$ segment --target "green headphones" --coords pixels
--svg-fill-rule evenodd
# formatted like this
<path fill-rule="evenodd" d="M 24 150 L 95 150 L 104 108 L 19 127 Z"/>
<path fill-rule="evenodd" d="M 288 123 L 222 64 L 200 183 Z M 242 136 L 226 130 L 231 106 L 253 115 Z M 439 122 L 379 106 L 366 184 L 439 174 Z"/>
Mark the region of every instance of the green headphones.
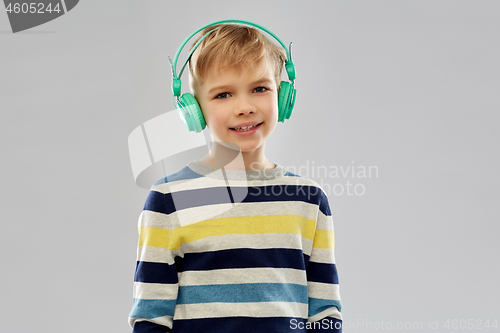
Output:
<path fill-rule="evenodd" d="M 296 89 L 294 88 L 295 72 L 295 67 L 291 58 L 291 42 L 289 51 L 284 44 L 277 36 L 267 29 L 255 23 L 249 21 L 233 19 L 235 20 L 222 20 L 213 22 L 202 27 L 194 32 L 186 38 L 177 51 L 173 61 L 169 58 L 172 70 L 172 88 L 173 98 L 177 99 L 173 101 L 174 105 L 178 111 L 181 119 L 189 132 L 194 131 L 199 134 L 206 126 L 205 118 L 197 101 L 191 93 L 186 93 L 181 96 L 181 77 L 185 67 L 195 50 L 204 38 L 211 32 L 218 28 L 213 29 L 199 39 L 199 40 L 192 49 L 188 57 L 184 63 L 178 77 L 176 70 L 178 57 L 186 44 L 194 35 L 206 28 L 221 23 L 240 23 L 252 26 L 260 29 L 266 32 L 277 40 L 282 46 L 286 53 L 286 58 L 285 67 L 290 82 L 285 81 L 281 81 L 278 96 L 278 121 L 283 122 L 290 117 L 295 103 Z"/>

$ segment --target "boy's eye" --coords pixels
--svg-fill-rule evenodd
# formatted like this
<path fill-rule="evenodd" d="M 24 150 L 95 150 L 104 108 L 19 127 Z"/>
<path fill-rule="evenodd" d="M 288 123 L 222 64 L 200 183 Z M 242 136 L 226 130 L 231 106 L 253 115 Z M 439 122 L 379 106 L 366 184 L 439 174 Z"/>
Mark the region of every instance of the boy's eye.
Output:
<path fill-rule="evenodd" d="M 254 89 L 256 92 L 263 92 L 268 89 L 265 87 L 258 87 Z"/>
<path fill-rule="evenodd" d="M 229 97 L 229 93 L 226 92 L 218 94 L 215 98 L 218 99 L 224 99 L 228 97 Z"/>

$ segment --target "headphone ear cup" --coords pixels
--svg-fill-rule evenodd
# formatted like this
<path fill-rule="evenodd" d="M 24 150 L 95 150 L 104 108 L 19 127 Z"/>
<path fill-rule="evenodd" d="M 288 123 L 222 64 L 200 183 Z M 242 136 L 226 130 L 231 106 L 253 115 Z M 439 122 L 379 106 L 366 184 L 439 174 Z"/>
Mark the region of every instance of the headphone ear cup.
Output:
<path fill-rule="evenodd" d="M 278 117 L 278 121 L 280 122 L 284 122 L 284 117 L 286 105 L 288 98 L 289 91 L 290 87 L 289 83 L 285 81 L 281 81 L 278 97 L 278 111 L 279 109 Z"/>
<path fill-rule="evenodd" d="M 290 91 L 289 94 L 289 102 L 287 108 L 285 112 L 285 119 L 289 119 L 291 115 L 292 111 L 294 107 L 296 94 L 296 89 L 293 89 L 293 91 Z"/>
<path fill-rule="evenodd" d="M 279 112 L 278 119 L 279 122 L 284 122 L 285 120 L 290 118 L 293 108 L 295 100 L 295 93 L 296 89 L 294 89 L 292 93 L 291 89 L 292 85 L 286 81 L 281 81 L 280 89 L 278 96 L 278 108 Z"/>
<path fill-rule="evenodd" d="M 180 117 L 182 121 L 188 130 L 198 133 L 205 129 L 206 123 L 203 114 L 199 105 L 197 101 L 194 96 L 190 93 L 184 93 L 180 98 L 180 103 L 177 103 L 176 106 Z M 189 116 L 185 116 L 186 112 Z"/>

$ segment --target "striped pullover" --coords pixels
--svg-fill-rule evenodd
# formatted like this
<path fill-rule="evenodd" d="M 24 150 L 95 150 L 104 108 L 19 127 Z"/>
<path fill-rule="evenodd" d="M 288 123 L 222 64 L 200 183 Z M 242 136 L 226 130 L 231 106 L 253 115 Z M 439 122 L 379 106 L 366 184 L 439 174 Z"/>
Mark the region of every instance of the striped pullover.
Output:
<path fill-rule="evenodd" d="M 192 161 L 178 171 L 154 182 L 139 218 L 139 240 L 133 290 L 133 305 L 128 319 L 134 333 L 156 333 L 163 332 L 186 333 L 256 333 L 341 332 L 342 321 L 338 279 L 334 256 L 334 234 L 332 217 L 327 196 L 316 182 L 289 172 L 278 163 L 271 171 L 214 169 L 197 161 Z"/>

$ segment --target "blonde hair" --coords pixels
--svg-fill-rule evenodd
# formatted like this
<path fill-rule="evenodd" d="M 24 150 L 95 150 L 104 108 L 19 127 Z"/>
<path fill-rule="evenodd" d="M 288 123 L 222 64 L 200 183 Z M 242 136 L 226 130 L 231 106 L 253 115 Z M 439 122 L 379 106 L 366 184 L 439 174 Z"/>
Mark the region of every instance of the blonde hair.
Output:
<path fill-rule="evenodd" d="M 217 27 L 218 28 L 207 35 L 202 41 L 194 52 L 189 62 L 190 82 L 191 91 L 195 92 L 194 88 L 197 82 L 205 80 L 207 73 L 210 68 L 227 68 L 239 70 L 243 68 L 248 68 L 252 70 L 256 68 L 263 67 L 264 60 L 270 60 L 273 66 L 275 81 L 278 89 L 280 88 L 281 76 L 283 66 L 286 60 L 286 54 L 282 47 L 279 47 L 271 42 L 255 28 L 236 24 L 219 24 L 205 28 L 201 33 L 201 36 L 196 39 L 190 49 L 191 50 L 201 37 Z"/>

